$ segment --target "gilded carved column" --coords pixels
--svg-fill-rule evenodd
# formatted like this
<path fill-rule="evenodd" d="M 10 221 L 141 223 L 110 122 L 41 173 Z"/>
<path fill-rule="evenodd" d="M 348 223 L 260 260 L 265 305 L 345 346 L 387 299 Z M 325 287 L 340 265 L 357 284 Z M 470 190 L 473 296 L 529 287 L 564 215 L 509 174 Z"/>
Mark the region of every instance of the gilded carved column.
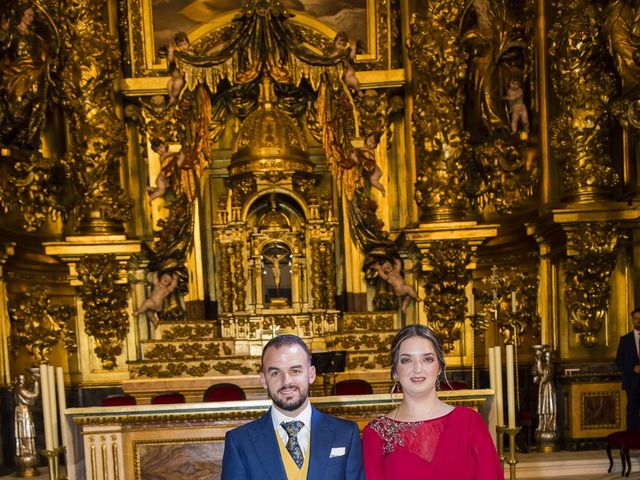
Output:
<path fill-rule="evenodd" d="M 552 135 L 551 142 L 555 157 L 560 162 L 564 198 L 570 201 L 587 202 L 610 197 L 612 188 L 619 180 L 612 166 L 612 160 L 609 154 L 610 122 L 610 103 L 616 92 L 615 75 L 609 70 L 609 60 L 601 27 L 604 20 L 603 5 L 585 0 L 569 2 L 557 2 L 558 18 L 548 34 L 552 40 L 550 49 L 553 85 L 560 107 L 560 113 L 552 123 Z"/>
<path fill-rule="evenodd" d="M 232 273 L 231 270 L 231 255 L 233 250 L 231 244 L 221 242 L 219 250 L 220 254 L 219 261 L 220 272 L 218 276 L 219 282 L 220 295 L 219 298 L 221 313 L 232 313 L 233 309 Z"/>
<path fill-rule="evenodd" d="M 463 217 L 469 205 L 465 190 L 465 157 L 468 147 L 468 136 L 463 127 L 463 109 L 467 54 L 459 44 L 460 26 L 465 10 L 465 3 L 457 0 L 442 0 L 430 1 L 422 0 L 417 2 L 416 10 L 411 19 L 411 36 L 409 40 L 409 55 L 414 75 L 415 91 L 413 121 L 413 132 L 418 164 L 415 198 L 420 210 L 421 218 L 426 221 L 439 221 L 458 220 Z"/>
<path fill-rule="evenodd" d="M 78 229 L 83 235 L 96 235 L 123 232 L 123 223 L 130 218 L 131 201 L 120 185 L 120 163 L 126 152 L 126 137 L 123 124 L 116 114 L 115 89 L 120 80 L 120 58 L 116 41 L 103 18 L 108 5 L 106 0 L 70 2 L 65 8 L 65 22 L 62 30 L 64 45 L 62 57 L 62 76 L 63 88 L 62 103 L 72 126 L 69 130 L 70 140 L 69 150 L 64 160 L 67 173 L 72 180 L 76 202 L 76 208 L 80 222 Z"/>
<path fill-rule="evenodd" d="M 245 303 L 246 299 L 246 280 L 244 272 L 244 262 L 243 249 L 244 243 L 240 241 L 233 243 L 231 248 L 233 257 L 233 293 L 236 309 L 238 311 L 245 311 L 246 307 Z"/>

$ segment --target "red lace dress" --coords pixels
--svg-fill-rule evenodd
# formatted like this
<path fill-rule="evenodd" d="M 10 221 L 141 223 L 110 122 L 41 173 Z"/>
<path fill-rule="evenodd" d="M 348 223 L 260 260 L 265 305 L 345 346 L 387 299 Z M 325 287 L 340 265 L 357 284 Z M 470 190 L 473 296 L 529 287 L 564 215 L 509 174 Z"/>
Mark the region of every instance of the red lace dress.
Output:
<path fill-rule="evenodd" d="M 397 421 L 385 416 L 375 419 L 366 426 L 363 432 L 363 451 L 366 480 L 438 480 L 442 479 L 461 480 L 502 480 L 504 476 L 495 447 L 486 425 L 478 413 L 466 407 L 456 407 L 448 414 L 438 418 L 416 422 L 405 422 Z"/>

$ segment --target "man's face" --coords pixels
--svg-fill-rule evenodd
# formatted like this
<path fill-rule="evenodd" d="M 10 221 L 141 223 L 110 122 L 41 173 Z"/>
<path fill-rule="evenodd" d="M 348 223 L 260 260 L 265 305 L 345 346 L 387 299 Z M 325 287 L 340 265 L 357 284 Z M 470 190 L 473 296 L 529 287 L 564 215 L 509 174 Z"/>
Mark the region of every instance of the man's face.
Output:
<path fill-rule="evenodd" d="M 263 369 L 260 375 L 261 384 L 266 389 L 276 408 L 287 416 L 296 417 L 306 406 L 308 397 L 309 387 L 316 378 L 315 367 L 311 366 L 307 354 L 300 346 L 295 344 L 281 346 L 280 348 L 270 347 L 265 353 L 263 363 Z"/>
<path fill-rule="evenodd" d="M 632 314 L 632 322 L 635 330 L 639 330 L 640 332 L 640 312 L 634 312 L 636 313 Z"/>

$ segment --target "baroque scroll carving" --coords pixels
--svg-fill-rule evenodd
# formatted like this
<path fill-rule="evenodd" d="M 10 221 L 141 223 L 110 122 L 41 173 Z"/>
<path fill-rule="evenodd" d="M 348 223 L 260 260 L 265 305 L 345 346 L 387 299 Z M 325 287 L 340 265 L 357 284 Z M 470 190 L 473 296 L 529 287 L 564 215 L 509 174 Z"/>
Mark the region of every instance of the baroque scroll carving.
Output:
<path fill-rule="evenodd" d="M 433 243 L 425 253 L 425 257 L 431 269 L 424 274 L 424 306 L 427 316 L 427 323 L 434 331 L 442 343 L 445 352 L 451 352 L 454 346 L 454 342 L 460 339 L 461 328 L 465 317 L 467 301 L 465 290 L 470 274 L 467 268 L 471 255 L 471 247 L 463 241 L 439 241 Z"/>
<path fill-rule="evenodd" d="M 25 347 L 34 360 L 32 365 L 39 365 L 43 363 L 49 363 L 49 357 L 51 350 L 58 342 L 62 342 L 68 351 L 76 351 L 76 340 L 75 335 L 70 325 L 74 309 L 66 305 L 51 305 L 51 297 L 43 287 L 34 287 L 31 291 L 19 294 L 10 304 L 9 310 L 11 322 L 11 329 L 10 340 L 12 351 L 17 354 L 18 347 Z"/>
<path fill-rule="evenodd" d="M 120 266 L 114 255 L 88 255 L 83 257 L 77 266 L 78 277 L 82 284 L 80 288 L 80 297 L 83 303 L 85 327 L 86 334 L 93 337 L 96 344 L 95 353 L 102 362 L 103 369 L 112 370 L 117 366 L 116 357 L 122 353 L 122 344 L 129 330 L 129 316 L 127 312 L 128 300 L 128 285 L 118 283 Z"/>

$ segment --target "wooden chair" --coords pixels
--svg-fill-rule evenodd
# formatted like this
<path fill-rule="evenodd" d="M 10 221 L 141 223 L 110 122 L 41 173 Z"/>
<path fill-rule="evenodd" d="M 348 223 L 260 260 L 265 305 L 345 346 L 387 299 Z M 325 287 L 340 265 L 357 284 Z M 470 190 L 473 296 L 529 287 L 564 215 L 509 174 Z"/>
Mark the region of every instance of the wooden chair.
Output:
<path fill-rule="evenodd" d="M 625 474 L 626 460 L 623 453 L 622 447 L 624 438 L 629 432 L 625 431 L 619 431 L 611 434 L 606 437 L 606 450 L 609 461 L 608 473 L 611 473 L 613 468 L 613 460 L 611 452 L 612 448 L 617 448 L 619 451 L 621 461 L 622 469 L 622 477 Z"/>
<path fill-rule="evenodd" d="M 210 386 L 205 392 L 203 396 L 203 402 L 235 401 L 246 400 L 246 395 L 242 388 L 234 384 L 226 383 L 218 383 Z"/>

